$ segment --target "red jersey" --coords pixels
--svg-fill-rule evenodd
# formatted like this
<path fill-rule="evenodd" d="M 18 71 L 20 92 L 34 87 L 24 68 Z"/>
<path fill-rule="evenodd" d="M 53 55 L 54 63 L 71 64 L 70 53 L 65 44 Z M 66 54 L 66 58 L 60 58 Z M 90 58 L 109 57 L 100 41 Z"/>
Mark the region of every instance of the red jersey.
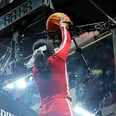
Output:
<path fill-rule="evenodd" d="M 37 74 L 36 67 L 34 67 L 33 66 L 32 71 L 34 75 L 34 77 L 38 87 L 41 100 L 49 98 L 56 98 L 69 97 L 70 99 L 69 86 L 67 70 L 66 62 L 70 48 L 71 40 L 70 34 L 68 30 L 63 26 L 61 27 L 62 37 L 62 42 L 59 48 L 56 52 L 55 55 L 48 57 L 49 62 L 50 62 L 51 78 L 46 79 L 42 78 L 39 78 Z"/>

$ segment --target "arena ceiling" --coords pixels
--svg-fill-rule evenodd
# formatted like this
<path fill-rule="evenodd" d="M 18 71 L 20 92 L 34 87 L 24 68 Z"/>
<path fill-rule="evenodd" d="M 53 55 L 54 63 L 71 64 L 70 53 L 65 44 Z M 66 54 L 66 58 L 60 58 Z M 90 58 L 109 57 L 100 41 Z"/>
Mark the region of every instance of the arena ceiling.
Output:
<path fill-rule="evenodd" d="M 68 0 L 61 0 L 63 1 L 55 0 L 44 0 L 42 1 L 43 3 L 45 2 L 48 6 L 49 7 L 51 8 L 53 12 L 63 12 L 70 16 L 70 17 L 76 26 L 77 24 L 80 25 L 92 23 L 95 23 L 100 21 L 104 21 L 108 20 L 107 16 L 106 15 L 110 16 L 112 18 L 116 17 L 116 8 L 115 6 L 116 4 L 114 0 L 72 0 L 74 1 Z M 19 1 L 21 0 L 5 0 L 7 2 L 3 2 L 1 1 L 5 1 L 3 0 L 1 0 L 0 11 L 0 15 L 2 16 L 5 12 L 9 12 L 8 11 L 13 9 L 15 5 L 16 6 L 21 4 L 19 3 L 21 3 L 27 0 L 25 0 Z M 48 12 L 52 13 L 50 9 L 50 11 L 48 10 L 49 11 L 45 14 L 47 15 L 49 14 Z M 49 4 L 52 3 L 53 7 L 52 8 Z M 101 9 L 96 8 L 95 4 L 98 5 L 96 6 L 100 8 Z M 32 19 L 35 17 L 29 17 L 30 19 L 33 18 Z M 8 4 L 8 2 L 12 1 L 12 2 Z M 45 11 L 44 9 L 43 12 Z M 39 13 L 41 16 L 40 12 Z M 37 15 L 39 14 L 34 14 Z M 50 1 L 50 3 L 48 2 Z M 104 10 L 104 14 L 103 12 Z M 3 4 L 5 5 L 2 5 Z M 103 11 L 100 11 L 101 10 Z"/>
<path fill-rule="evenodd" d="M 61 10 L 59 11 L 65 12 L 71 16 L 72 20 L 77 24 L 82 24 L 93 23 L 101 21 L 107 20 L 107 17 L 97 8 L 96 8 L 95 4 L 105 12 L 105 13 L 113 18 L 116 16 L 116 8 L 115 6 L 116 4 L 114 0 L 73 0 L 75 1 L 67 0 L 63 0 L 62 2 L 58 0 L 54 0 L 56 1 L 53 1 L 55 9 L 58 11 Z"/>

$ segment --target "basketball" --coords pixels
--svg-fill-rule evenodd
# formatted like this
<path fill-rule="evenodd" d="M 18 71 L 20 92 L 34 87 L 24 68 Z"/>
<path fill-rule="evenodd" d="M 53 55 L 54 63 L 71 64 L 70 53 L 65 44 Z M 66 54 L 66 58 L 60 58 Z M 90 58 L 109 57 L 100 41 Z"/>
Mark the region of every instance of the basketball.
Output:
<path fill-rule="evenodd" d="M 58 25 L 61 19 L 61 18 L 66 22 L 71 22 L 71 19 L 65 14 L 60 12 L 56 12 L 56 13 L 51 14 L 48 18 L 46 22 L 46 30 L 48 31 L 52 31 L 56 30 L 56 31 L 60 29 L 59 25 Z M 68 29 L 68 26 L 67 27 Z"/>

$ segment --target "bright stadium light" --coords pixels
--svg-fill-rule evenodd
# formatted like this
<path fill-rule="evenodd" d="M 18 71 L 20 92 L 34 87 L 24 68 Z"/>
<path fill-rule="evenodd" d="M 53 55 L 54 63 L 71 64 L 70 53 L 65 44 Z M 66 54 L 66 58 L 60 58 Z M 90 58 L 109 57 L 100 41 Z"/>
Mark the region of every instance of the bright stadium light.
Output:
<path fill-rule="evenodd" d="M 14 88 L 14 84 L 12 83 L 9 84 L 5 86 L 7 87 L 5 88 L 9 89 L 13 89 Z"/>
<path fill-rule="evenodd" d="M 20 79 L 16 81 L 15 84 L 17 87 L 22 89 L 26 88 L 27 85 L 24 79 Z"/>
<path fill-rule="evenodd" d="M 8 84 L 3 87 L 4 90 L 7 90 L 12 89 L 10 90 L 17 89 L 25 89 L 27 87 L 28 83 L 28 81 L 32 81 L 33 79 L 32 73 L 25 73 L 27 74 L 23 74 L 21 77 L 17 77 L 18 79 L 14 81 L 7 83 Z M 26 78 L 30 78 L 29 79 L 27 82 Z"/>
<path fill-rule="evenodd" d="M 25 89 L 27 85 L 26 81 L 25 81 L 23 77 L 22 79 L 20 79 L 8 84 L 4 87 L 2 88 L 6 90 L 11 89 L 11 90 L 14 89 L 18 88 L 19 89 Z"/>
<path fill-rule="evenodd" d="M 95 116 L 95 115 L 90 113 L 84 109 L 78 106 L 75 106 L 74 111 L 74 113 L 82 116 Z"/>

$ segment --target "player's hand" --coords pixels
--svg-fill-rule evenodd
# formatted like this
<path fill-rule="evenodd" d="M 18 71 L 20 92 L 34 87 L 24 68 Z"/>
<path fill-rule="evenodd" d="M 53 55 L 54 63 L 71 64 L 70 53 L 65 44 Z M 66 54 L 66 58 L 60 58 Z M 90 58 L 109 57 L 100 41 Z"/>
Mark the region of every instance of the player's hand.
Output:
<path fill-rule="evenodd" d="M 68 27 L 68 23 L 66 23 L 64 17 L 60 17 L 60 22 L 54 24 L 57 25 L 60 27 L 64 26 L 67 27 Z"/>
<path fill-rule="evenodd" d="M 67 27 L 68 25 L 64 19 L 64 17 L 61 17 L 61 19 L 59 23 L 60 28 L 61 27 L 63 26 Z"/>

